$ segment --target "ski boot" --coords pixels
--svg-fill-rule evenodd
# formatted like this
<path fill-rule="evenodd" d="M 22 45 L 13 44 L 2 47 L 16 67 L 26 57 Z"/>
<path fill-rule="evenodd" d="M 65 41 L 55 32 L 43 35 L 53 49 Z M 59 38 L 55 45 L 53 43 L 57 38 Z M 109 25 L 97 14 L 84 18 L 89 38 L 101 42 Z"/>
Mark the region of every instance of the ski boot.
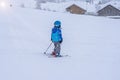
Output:
<path fill-rule="evenodd" d="M 51 55 L 55 57 L 56 57 L 56 53 L 53 51 Z"/>
<path fill-rule="evenodd" d="M 57 57 L 62 57 L 59 52 L 56 56 Z"/>

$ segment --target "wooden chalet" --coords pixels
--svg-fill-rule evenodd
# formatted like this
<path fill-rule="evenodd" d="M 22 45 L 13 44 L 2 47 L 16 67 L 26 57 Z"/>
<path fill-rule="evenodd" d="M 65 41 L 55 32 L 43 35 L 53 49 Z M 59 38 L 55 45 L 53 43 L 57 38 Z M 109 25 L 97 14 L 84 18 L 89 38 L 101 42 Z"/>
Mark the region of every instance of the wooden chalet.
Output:
<path fill-rule="evenodd" d="M 66 11 L 71 13 L 74 14 L 85 14 L 86 10 L 84 10 L 84 9 L 80 7 L 75 4 L 72 5 L 66 8 Z"/>
<path fill-rule="evenodd" d="M 98 14 L 98 16 L 120 16 L 120 10 L 115 7 L 111 5 L 107 5 L 107 6 L 103 8 L 97 12 Z"/>

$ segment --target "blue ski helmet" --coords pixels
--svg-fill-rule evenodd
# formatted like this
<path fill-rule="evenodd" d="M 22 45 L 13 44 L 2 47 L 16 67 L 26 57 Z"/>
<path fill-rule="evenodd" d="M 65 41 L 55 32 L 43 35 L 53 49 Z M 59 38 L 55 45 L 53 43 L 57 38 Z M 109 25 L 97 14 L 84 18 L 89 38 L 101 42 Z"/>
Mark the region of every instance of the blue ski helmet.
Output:
<path fill-rule="evenodd" d="M 61 22 L 59 21 L 55 21 L 54 24 L 55 27 L 60 27 L 61 26 Z"/>

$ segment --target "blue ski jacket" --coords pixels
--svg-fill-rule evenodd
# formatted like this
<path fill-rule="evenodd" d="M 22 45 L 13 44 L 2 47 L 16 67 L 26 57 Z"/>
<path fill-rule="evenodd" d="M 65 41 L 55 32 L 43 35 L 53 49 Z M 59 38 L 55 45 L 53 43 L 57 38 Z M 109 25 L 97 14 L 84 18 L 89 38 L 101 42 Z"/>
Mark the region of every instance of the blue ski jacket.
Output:
<path fill-rule="evenodd" d="M 62 36 L 61 29 L 59 28 L 54 27 L 52 30 L 51 37 L 52 42 L 58 42 L 62 41 Z"/>

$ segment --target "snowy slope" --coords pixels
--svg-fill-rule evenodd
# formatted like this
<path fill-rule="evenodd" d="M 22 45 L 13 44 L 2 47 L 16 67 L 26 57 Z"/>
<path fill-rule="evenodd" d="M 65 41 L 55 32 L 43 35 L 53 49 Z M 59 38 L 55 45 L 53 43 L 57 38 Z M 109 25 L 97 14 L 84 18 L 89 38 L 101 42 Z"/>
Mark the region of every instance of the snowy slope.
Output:
<path fill-rule="evenodd" d="M 113 19 L 98 17 L 80 15 L 68 14 L 54 12 L 50 12 L 31 9 L 19 8 L 17 8 L 13 7 L 15 8 L 0 9 L 0 64 L 0 80 L 120 80 L 120 75 L 119 77 L 120 71 L 120 37 L 119 38 L 120 30 L 120 19 Z M 51 28 L 53 27 L 53 22 L 56 20 L 60 20 L 62 23 L 62 28 L 64 41 L 62 44 L 62 49 L 61 54 L 67 54 L 71 56 L 72 57 L 62 58 L 49 58 L 46 56 L 42 54 L 46 49 L 51 42 L 50 39 Z M 52 46 L 48 52 L 49 54 L 52 50 L 53 48 L 53 44 Z"/>

